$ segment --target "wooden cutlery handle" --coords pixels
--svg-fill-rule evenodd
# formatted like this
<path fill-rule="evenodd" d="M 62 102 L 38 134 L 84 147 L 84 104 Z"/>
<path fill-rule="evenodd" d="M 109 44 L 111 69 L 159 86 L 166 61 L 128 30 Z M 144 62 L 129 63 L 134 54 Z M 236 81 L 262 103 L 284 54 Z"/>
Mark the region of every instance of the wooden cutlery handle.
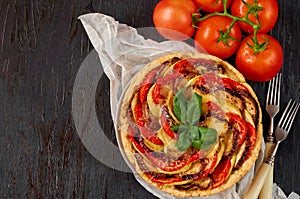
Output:
<path fill-rule="evenodd" d="M 274 164 L 273 164 L 271 169 L 266 178 L 265 182 L 259 195 L 259 198 L 262 199 L 272 199 L 273 185 L 273 174 Z M 276 144 L 270 143 L 266 143 L 265 153 L 265 157 L 269 157 L 274 149 L 275 145 Z"/>
<path fill-rule="evenodd" d="M 267 176 L 271 169 L 271 166 L 265 163 L 263 163 L 259 169 L 254 177 L 254 178 L 250 187 L 246 193 L 244 199 L 257 199 L 263 185 Z"/>

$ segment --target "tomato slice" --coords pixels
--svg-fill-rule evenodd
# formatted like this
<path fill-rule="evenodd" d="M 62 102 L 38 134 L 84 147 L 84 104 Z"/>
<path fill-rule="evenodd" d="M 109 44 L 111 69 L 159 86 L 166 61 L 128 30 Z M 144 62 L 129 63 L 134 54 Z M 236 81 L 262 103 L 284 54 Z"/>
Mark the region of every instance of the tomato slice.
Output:
<path fill-rule="evenodd" d="M 225 157 L 218 165 L 212 175 L 213 181 L 213 188 L 219 187 L 219 186 L 223 184 L 223 183 L 226 179 L 231 168 L 231 162 L 229 158 L 227 157 Z"/>

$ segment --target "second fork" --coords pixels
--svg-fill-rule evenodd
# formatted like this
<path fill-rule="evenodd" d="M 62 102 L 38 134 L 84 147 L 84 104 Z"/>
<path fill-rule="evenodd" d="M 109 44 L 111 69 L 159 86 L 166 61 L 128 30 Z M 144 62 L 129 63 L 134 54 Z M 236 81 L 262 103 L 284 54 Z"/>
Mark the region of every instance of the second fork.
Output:
<path fill-rule="evenodd" d="M 266 178 L 272 167 L 274 159 L 274 157 L 277 151 L 279 144 L 284 140 L 285 140 L 290 130 L 296 115 L 299 108 L 300 104 L 294 101 L 290 100 L 281 118 L 275 131 L 276 141 L 276 145 L 272 153 L 265 162 L 261 165 L 259 169 L 256 173 L 252 183 L 249 189 L 245 195 L 244 199 L 256 199 L 261 189 Z"/>
<path fill-rule="evenodd" d="M 274 139 L 273 131 L 274 127 L 274 119 L 278 112 L 279 112 L 280 106 L 280 89 L 282 76 L 279 72 L 269 83 L 266 101 L 266 110 L 268 113 L 270 117 L 270 124 L 268 134 L 266 138 L 265 157 L 269 157 L 271 154 L 275 146 Z M 259 196 L 260 199 L 272 199 L 273 181 L 273 165 L 268 175 Z"/>

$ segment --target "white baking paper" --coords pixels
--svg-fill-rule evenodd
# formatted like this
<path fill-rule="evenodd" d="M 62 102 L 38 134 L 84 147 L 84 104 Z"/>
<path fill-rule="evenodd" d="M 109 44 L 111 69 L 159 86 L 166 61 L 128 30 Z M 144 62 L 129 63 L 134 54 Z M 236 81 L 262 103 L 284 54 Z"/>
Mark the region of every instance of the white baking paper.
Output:
<path fill-rule="evenodd" d="M 295 192 L 291 192 L 288 196 L 288 198 L 285 194 L 281 189 L 275 182 L 273 185 L 273 198 L 276 199 L 287 199 L 285 198 L 292 199 L 300 199 L 300 196 L 296 193 Z"/>
<path fill-rule="evenodd" d="M 114 18 L 100 13 L 94 13 L 90 14 L 86 14 L 79 17 L 86 31 L 89 38 L 98 54 L 105 73 L 110 81 L 110 91 L 111 97 L 110 101 L 112 118 L 115 120 L 120 98 L 124 89 L 134 74 L 146 64 L 162 55 L 174 52 L 197 52 L 197 50 L 193 47 L 184 42 L 174 41 L 166 41 L 158 42 L 151 39 L 147 39 L 140 35 L 136 29 L 123 24 L 118 23 Z M 261 163 L 263 158 L 264 144 L 263 145 L 260 154 L 255 166 L 250 171 L 250 172 L 233 187 L 219 194 L 213 195 L 209 197 L 200 197 L 206 199 L 219 199 L 223 198 L 230 199 L 241 199 L 245 193 L 253 178 L 255 170 Z M 133 173 L 138 182 L 154 195 L 160 198 L 168 199 L 176 197 L 164 193 L 145 182 L 139 175 L 134 172 Z M 274 198 L 287 198 L 276 184 L 274 184 Z M 154 27 L 143 28 L 144 32 L 146 30 L 153 31 Z M 292 193 L 290 198 L 293 199 L 299 195 Z"/>

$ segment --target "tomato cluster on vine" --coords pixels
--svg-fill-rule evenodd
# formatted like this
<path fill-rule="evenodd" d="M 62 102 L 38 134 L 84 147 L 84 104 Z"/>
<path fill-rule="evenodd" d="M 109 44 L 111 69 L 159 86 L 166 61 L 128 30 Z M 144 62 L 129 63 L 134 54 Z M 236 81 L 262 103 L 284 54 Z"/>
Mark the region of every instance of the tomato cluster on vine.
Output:
<path fill-rule="evenodd" d="M 261 82 L 270 80 L 280 71 L 283 58 L 283 52 L 280 43 L 273 37 L 268 34 L 276 24 L 278 16 L 278 7 L 277 0 L 177 0 L 161 0 L 156 6 L 153 13 L 153 22 L 158 31 L 164 38 L 174 40 L 185 40 L 193 37 L 196 48 L 201 52 L 205 51 L 210 54 L 224 59 L 235 56 L 235 64 L 237 68 L 247 79 Z"/>

